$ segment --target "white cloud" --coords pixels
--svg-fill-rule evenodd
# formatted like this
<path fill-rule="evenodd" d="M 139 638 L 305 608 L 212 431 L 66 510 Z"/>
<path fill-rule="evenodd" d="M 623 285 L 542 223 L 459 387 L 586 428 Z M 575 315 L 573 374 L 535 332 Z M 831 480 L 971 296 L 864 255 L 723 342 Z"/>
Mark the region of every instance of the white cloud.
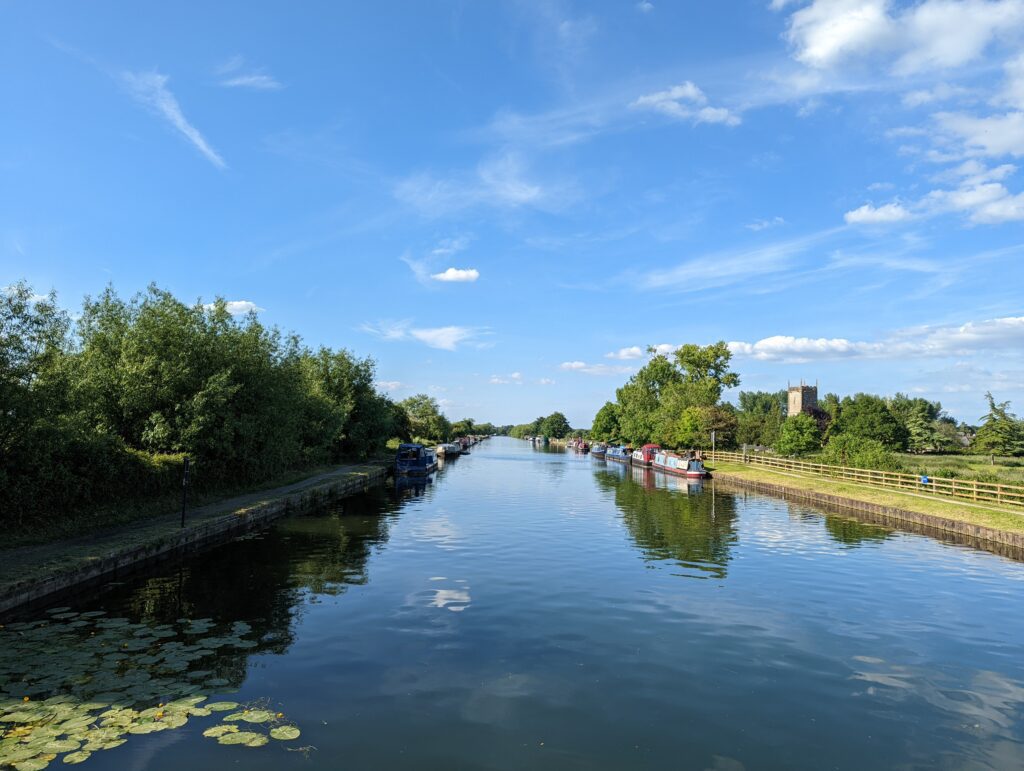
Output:
<path fill-rule="evenodd" d="M 707 98 L 701 89 L 689 80 L 665 90 L 641 96 L 629 106 L 635 109 L 649 109 L 677 119 L 690 121 L 695 124 L 704 123 L 720 123 L 731 126 L 737 125 L 741 122 L 739 116 L 725 108 L 709 106 Z"/>
<path fill-rule="evenodd" d="M 971 94 L 969 89 L 944 83 L 940 83 L 929 89 L 921 89 L 908 92 L 903 96 L 901 101 L 904 106 L 912 108 L 941 101 L 946 101 Z"/>
<path fill-rule="evenodd" d="M 622 348 L 615 352 L 605 354 L 606 358 L 621 360 L 630 360 L 642 358 L 647 351 L 639 346 L 632 346 L 630 347 Z"/>
<path fill-rule="evenodd" d="M 220 155 L 212 149 L 199 131 L 186 120 L 176 98 L 167 87 L 169 77 L 156 72 L 142 73 L 124 72 L 121 78 L 134 98 L 154 111 L 166 120 L 193 144 L 199 152 L 218 168 L 222 169 L 226 168 L 226 164 Z"/>
<path fill-rule="evenodd" d="M 225 305 L 228 313 L 233 316 L 240 316 L 245 315 L 251 312 L 261 312 L 266 309 L 260 307 L 253 302 L 245 300 L 234 300 L 232 301 L 226 301 Z M 214 308 L 215 304 L 211 303 L 204 305 L 205 309 L 210 310 Z"/>
<path fill-rule="evenodd" d="M 462 269 L 450 267 L 444 271 L 431 275 L 431 278 L 437 281 L 448 282 L 475 282 L 479 277 L 479 271 L 475 269 Z"/>
<path fill-rule="evenodd" d="M 938 112 L 934 117 L 940 129 L 963 144 L 968 155 L 998 156 L 1009 155 L 1017 157 L 1024 156 L 1024 112 L 1013 112 L 985 117 L 977 117 L 962 113 Z"/>
<path fill-rule="evenodd" d="M 647 14 L 654 10 L 654 5 L 647 0 L 642 0 L 636 4 L 636 8 L 641 12 Z"/>
<path fill-rule="evenodd" d="M 780 226 L 786 224 L 785 219 L 779 216 L 776 216 L 769 219 L 759 219 L 745 225 L 746 228 L 756 232 Z"/>
<path fill-rule="evenodd" d="M 829 67 L 846 57 L 864 54 L 886 45 L 895 35 L 894 23 L 887 13 L 889 0 L 815 0 L 811 4 L 793 13 L 789 21 L 787 38 L 796 50 L 796 59 L 812 67 L 821 68 Z"/>
<path fill-rule="evenodd" d="M 915 357 L 943 357 L 968 356 L 983 351 L 1024 351 L 1024 316 L 993 319 L 956 325 L 932 327 L 926 326 L 899 331 L 880 341 L 853 341 L 843 338 L 814 338 L 777 335 L 765 338 L 752 343 L 736 341 L 728 343 L 734 355 L 768 361 L 802 362 L 816 360 L 851 358 L 891 359 Z"/>
<path fill-rule="evenodd" d="M 595 364 L 591 364 L 581 361 L 568 361 L 561 364 L 560 369 L 568 371 L 578 372 L 589 375 L 601 376 L 606 375 L 619 375 L 633 372 L 633 368 L 629 366 L 619 365 Z"/>
<path fill-rule="evenodd" d="M 549 378 L 540 378 L 537 382 L 541 385 L 551 385 L 555 384 L 556 380 Z"/>
<path fill-rule="evenodd" d="M 845 221 L 850 224 L 890 224 L 904 221 L 913 217 L 912 213 L 898 203 L 889 203 L 876 208 L 870 204 L 865 204 L 854 210 L 846 212 L 844 216 Z"/>
<path fill-rule="evenodd" d="M 377 389 L 391 393 L 405 386 L 399 381 L 376 381 Z"/>
<path fill-rule="evenodd" d="M 440 257 L 450 256 L 462 251 L 468 247 L 470 240 L 469 236 L 459 236 L 457 237 L 442 239 L 435 248 L 431 252 L 431 256 Z"/>
<path fill-rule="evenodd" d="M 523 381 L 522 373 L 517 371 L 506 375 L 491 375 L 489 379 L 489 383 L 494 384 L 514 384 L 521 385 Z"/>
<path fill-rule="evenodd" d="M 1003 90 L 996 101 L 1000 104 L 1005 104 L 1020 110 L 1024 110 L 1024 53 L 1004 63 L 1005 81 Z"/>
<path fill-rule="evenodd" d="M 816 0 L 791 14 L 786 34 L 798 61 L 817 69 L 832 68 L 846 60 L 876 54 L 894 56 L 893 69 L 900 76 L 959 67 L 977 60 L 994 40 L 1013 36 L 1024 21 L 1024 0 L 926 0 L 894 12 L 894 3 L 889 0 Z"/>
<path fill-rule="evenodd" d="M 398 341 L 415 340 L 433 348 L 452 351 L 457 350 L 460 344 L 473 340 L 486 332 L 482 329 L 457 326 L 449 326 L 433 328 L 413 328 L 411 321 L 383 321 L 375 323 L 364 323 L 359 327 L 363 331 L 375 335 L 386 341 Z"/>
<path fill-rule="evenodd" d="M 224 87 L 247 88 L 257 90 L 278 90 L 283 87 L 281 83 L 261 69 L 245 71 L 246 63 L 243 57 L 235 56 L 217 69 L 217 73 L 222 76 L 218 84 Z"/>

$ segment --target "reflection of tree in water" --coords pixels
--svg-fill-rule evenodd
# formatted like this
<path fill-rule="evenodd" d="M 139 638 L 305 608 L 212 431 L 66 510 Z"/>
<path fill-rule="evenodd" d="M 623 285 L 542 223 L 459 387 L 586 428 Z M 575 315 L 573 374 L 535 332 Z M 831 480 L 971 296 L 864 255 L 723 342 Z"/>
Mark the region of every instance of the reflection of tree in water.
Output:
<path fill-rule="evenodd" d="M 840 516 L 826 515 L 825 520 L 825 528 L 829 535 L 837 542 L 850 547 L 858 546 L 866 542 L 881 542 L 887 540 L 893 532 L 885 527 L 862 522 Z"/>
<path fill-rule="evenodd" d="M 594 473 L 597 484 L 603 489 L 614 493 L 615 502 L 632 537 L 648 559 L 673 560 L 685 567 L 695 568 L 716 577 L 725 577 L 730 548 L 737 538 L 734 528 L 736 516 L 736 498 L 731 494 L 714 494 L 710 486 L 705 486 L 702 494 L 690 495 L 644 486 L 623 473 L 612 470 L 600 470 Z"/>

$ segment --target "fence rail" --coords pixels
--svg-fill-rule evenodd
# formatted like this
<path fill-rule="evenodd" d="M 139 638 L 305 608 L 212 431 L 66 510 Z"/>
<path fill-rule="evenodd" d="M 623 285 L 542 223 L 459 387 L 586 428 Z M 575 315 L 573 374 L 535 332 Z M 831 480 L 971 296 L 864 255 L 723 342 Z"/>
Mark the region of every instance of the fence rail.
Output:
<path fill-rule="evenodd" d="M 924 477 L 912 474 L 836 466 L 808 462 L 795 459 L 765 456 L 727 451 L 715 451 L 712 456 L 712 462 L 719 460 L 786 470 L 833 479 L 852 481 L 873 486 L 970 500 L 1005 505 L 1024 507 L 1024 486 L 937 477 Z"/>

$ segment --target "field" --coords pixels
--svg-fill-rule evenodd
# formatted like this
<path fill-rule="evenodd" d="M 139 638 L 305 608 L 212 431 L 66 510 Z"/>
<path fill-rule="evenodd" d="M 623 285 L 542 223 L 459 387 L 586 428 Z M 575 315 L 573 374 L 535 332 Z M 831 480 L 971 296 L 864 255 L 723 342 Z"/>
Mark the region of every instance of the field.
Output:
<path fill-rule="evenodd" d="M 995 456 L 993 465 L 988 455 L 928 455 L 900 454 L 898 457 L 909 473 L 927 474 L 928 476 L 963 479 L 974 479 L 999 483 L 1024 485 L 1024 458 L 1005 457 Z"/>

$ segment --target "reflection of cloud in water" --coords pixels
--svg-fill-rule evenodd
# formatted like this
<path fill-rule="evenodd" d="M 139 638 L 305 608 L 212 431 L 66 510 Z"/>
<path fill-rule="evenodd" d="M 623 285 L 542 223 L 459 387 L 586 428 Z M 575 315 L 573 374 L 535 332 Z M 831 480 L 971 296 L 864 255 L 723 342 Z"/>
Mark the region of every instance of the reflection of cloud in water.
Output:
<path fill-rule="evenodd" d="M 432 542 L 443 549 L 453 550 L 458 548 L 463 538 L 461 531 L 450 519 L 442 515 L 417 523 L 412 530 L 413 537 L 419 540 Z"/>
<path fill-rule="evenodd" d="M 460 612 L 469 606 L 471 598 L 468 590 L 458 589 L 437 589 L 431 604 L 433 607 L 444 608 L 454 612 Z"/>
<path fill-rule="evenodd" d="M 743 763 L 736 759 L 724 756 L 716 755 L 712 757 L 712 765 L 704 770 L 707 771 L 745 771 L 745 767 Z"/>
<path fill-rule="evenodd" d="M 958 687 L 960 683 L 943 686 L 941 673 L 930 670 L 917 672 L 906 666 L 887 665 L 880 659 L 864 656 L 855 656 L 854 661 L 880 668 L 887 667 L 887 671 L 861 671 L 854 674 L 852 678 L 872 684 L 868 688 L 853 695 L 901 701 L 918 698 L 951 717 L 950 728 L 966 732 L 974 738 L 987 733 L 992 739 L 983 746 L 962 746 L 963 752 L 984 752 L 984 767 L 999 768 L 1021 767 L 1024 763 L 1024 748 L 1015 732 L 1018 722 L 1016 717 L 1024 703 L 1024 687 L 1018 682 L 993 671 L 977 671 L 966 688 Z"/>

